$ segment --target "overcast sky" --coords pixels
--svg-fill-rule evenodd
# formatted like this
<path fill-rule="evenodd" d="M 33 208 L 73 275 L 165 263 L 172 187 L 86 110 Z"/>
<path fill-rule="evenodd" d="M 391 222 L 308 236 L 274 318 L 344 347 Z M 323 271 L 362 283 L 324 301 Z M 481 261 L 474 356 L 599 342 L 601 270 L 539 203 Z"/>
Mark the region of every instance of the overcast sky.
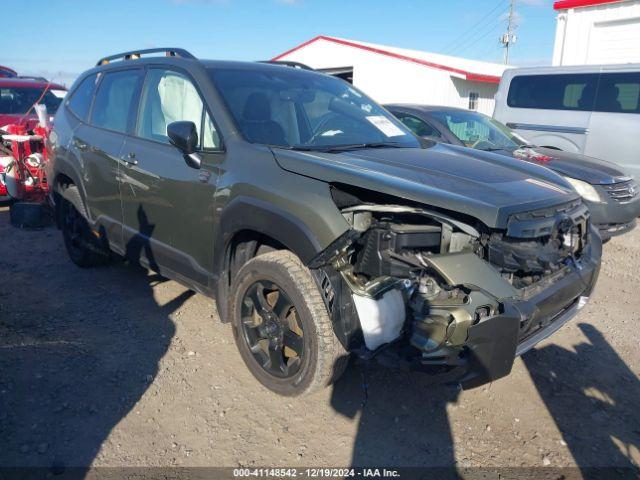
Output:
<path fill-rule="evenodd" d="M 479 60 L 502 62 L 502 51 L 497 40 L 506 29 L 509 0 L 138 0 L 31 0 L 27 3 L 11 1 L 2 4 L 3 31 L 0 64 L 11 67 L 23 74 L 36 74 L 69 84 L 77 74 L 93 66 L 99 57 L 132 49 L 160 46 L 184 47 L 200 58 L 249 60 L 268 59 L 319 34 L 460 56 Z M 516 16 L 518 41 L 512 50 L 511 63 L 517 65 L 538 65 L 551 63 L 556 19 L 552 0 L 516 0 Z"/>

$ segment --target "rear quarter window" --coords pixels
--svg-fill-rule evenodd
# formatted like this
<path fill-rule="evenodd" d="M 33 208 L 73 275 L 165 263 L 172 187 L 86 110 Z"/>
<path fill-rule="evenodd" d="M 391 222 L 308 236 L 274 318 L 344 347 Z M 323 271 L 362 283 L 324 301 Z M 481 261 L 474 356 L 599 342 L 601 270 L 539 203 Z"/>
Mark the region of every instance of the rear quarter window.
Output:
<path fill-rule="evenodd" d="M 595 110 L 600 112 L 623 113 L 640 113 L 640 72 L 631 72 L 627 73 L 602 73 L 598 88 Z"/>
<path fill-rule="evenodd" d="M 87 120 L 93 97 L 98 79 L 98 74 L 93 74 L 84 79 L 71 95 L 71 99 L 67 102 L 67 106 L 75 116 L 84 121 Z"/>

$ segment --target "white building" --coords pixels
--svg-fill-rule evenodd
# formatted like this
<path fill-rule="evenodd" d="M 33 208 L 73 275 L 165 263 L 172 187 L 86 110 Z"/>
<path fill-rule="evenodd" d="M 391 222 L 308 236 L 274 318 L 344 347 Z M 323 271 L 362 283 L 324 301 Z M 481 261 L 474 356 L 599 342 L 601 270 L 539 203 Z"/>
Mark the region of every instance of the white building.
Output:
<path fill-rule="evenodd" d="M 555 2 L 554 8 L 558 13 L 553 62 L 554 66 L 567 65 L 601 64 L 640 63 L 640 0 L 561 0 Z"/>
<path fill-rule="evenodd" d="M 505 65 L 476 61 L 421 51 L 404 49 L 325 36 L 318 36 L 274 58 L 275 60 L 300 62 L 311 67 L 340 77 L 351 82 L 379 103 L 410 103 L 442 105 L 473 109 L 490 115 L 494 108 L 494 97 L 502 74 L 507 67 Z"/>

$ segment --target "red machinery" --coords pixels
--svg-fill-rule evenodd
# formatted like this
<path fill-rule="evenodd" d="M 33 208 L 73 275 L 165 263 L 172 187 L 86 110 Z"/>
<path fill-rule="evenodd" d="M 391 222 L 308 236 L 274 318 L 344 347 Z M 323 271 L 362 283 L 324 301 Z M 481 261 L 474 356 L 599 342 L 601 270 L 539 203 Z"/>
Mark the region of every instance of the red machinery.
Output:
<path fill-rule="evenodd" d="M 23 125 L 9 125 L 0 130 L 0 196 L 8 196 L 19 201 L 40 204 L 45 202 L 49 189 L 44 172 L 44 164 L 47 159 L 47 153 L 45 145 L 45 140 L 49 132 L 49 127 L 36 126 L 30 131 Z"/>

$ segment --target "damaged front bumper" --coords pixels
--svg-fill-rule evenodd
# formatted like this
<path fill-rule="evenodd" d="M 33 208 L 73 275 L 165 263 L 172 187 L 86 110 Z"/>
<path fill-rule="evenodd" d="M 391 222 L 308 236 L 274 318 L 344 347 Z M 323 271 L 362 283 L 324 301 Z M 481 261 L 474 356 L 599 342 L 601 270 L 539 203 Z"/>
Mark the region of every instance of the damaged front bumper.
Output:
<path fill-rule="evenodd" d="M 470 328 L 466 346 L 465 371 L 460 382 L 463 388 L 473 388 L 505 376 L 509 374 L 516 356 L 524 354 L 540 342 L 549 337 L 575 316 L 586 304 L 593 289 L 599 273 L 601 246 L 600 242 L 596 240 L 591 243 L 589 255 L 584 257 L 574 270 L 561 279 L 556 281 L 540 292 L 525 300 L 507 300 L 502 302 L 502 313 L 493 317 L 487 318 Z"/>
<path fill-rule="evenodd" d="M 455 347 L 445 348 L 427 357 L 416 357 L 411 360 L 410 370 L 432 373 L 434 365 L 430 358 L 437 358 L 440 364 L 454 367 L 443 376 L 449 381 L 458 381 L 464 389 L 474 388 L 510 374 L 516 356 L 523 354 L 554 333 L 570 320 L 585 306 L 596 282 L 599 273 L 601 252 L 601 243 L 597 235 L 592 231 L 590 244 L 582 258 L 555 277 L 546 280 L 534 290 L 518 297 L 498 299 L 497 314 L 486 316 L 469 327 L 466 340 L 462 348 Z M 483 294 L 497 297 L 501 293 L 493 288 L 491 278 L 485 277 Z"/>
<path fill-rule="evenodd" d="M 589 222 L 586 207 L 578 201 L 569 204 L 515 216 L 506 233 L 481 233 L 482 227 L 463 223 L 447 215 L 418 208 L 392 205 L 353 207 L 342 210 L 353 229 L 335 242 L 309 265 L 315 271 L 338 337 L 346 349 L 366 360 L 376 359 L 385 366 L 407 371 L 421 371 L 434 376 L 436 382 L 458 382 L 465 388 L 472 388 L 508 375 L 516 358 L 556 331 L 584 306 L 593 289 L 599 272 L 602 244 L 596 229 Z"/>

